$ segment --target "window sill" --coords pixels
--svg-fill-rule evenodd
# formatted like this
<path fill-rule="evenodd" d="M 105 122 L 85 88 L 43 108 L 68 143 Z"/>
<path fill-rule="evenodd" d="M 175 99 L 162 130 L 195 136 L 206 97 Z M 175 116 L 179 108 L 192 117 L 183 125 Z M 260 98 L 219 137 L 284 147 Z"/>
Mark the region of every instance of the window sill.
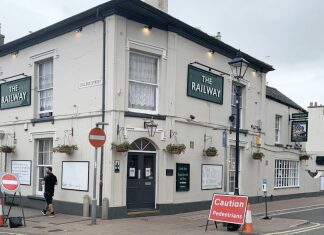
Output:
<path fill-rule="evenodd" d="M 288 186 L 286 187 L 274 187 L 274 190 L 287 189 L 297 189 L 301 187 L 299 186 Z"/>
<path fill-rule="evenodd" d="M 248 130 L 246 129 L 241 129 L 240 128 L 239 133 L 244 134 L 245 134 L 245 137 L 248 133 Z M 230 127 L 230 133 L 235 132 L 236 132 L 236 128 L 232 127 Z"/>
<path fill-rule="evenodd" d="M 39 118 L 31 119 L 31 122 L 33 126 L 37 123 L 52 122 L 53 125 L 54 123 L 54 117 L 53 116 L 49 117 Z"/>
<path fill-rule="evenodd" d="M 27 198 L 32 200 L 36 200 L 45 201 L 45 198 L 43 196 L 39 195 L 28 195 Z"/>
<path fill-rule="evenodd" d="M 165 115 L 153 114 L 142 113 L 127 111 L 125 111 L 124 116 L 127 117 L 132 117 L 143 118 L 152 119 L 150 118 L 157 120 L 166 120 L 166 116 Z"/>

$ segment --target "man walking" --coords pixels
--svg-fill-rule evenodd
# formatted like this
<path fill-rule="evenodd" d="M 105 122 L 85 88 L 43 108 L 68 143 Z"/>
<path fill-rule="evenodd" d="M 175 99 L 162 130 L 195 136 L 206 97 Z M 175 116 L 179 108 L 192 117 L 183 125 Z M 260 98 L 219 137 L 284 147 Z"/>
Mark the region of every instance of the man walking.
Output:
<path fill-rule="evenodd" d="M 46 177 L 45 175 L 43 182 L 42 180 L 42 185 L 45 185 L 44 197 L 46 201 L 46 206 L 44 210 L 42 210 L 42 213 L 45 217 L 48 210 L 50 213 L 50 217 L 54 217 L 55 216 L 52 201 L 53 201 L 54 191 L 55 185 L 57 185 L 57 180 L 56 176 L 52 173 L 52 167 L 46 167 L 45 169 L 46 173 Z"/>

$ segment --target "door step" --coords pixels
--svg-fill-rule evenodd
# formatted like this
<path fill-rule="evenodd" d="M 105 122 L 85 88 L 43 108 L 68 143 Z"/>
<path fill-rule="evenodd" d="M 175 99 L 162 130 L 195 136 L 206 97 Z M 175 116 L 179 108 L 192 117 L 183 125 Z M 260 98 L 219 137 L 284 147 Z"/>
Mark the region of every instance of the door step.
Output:
<path fill-rule="evenodd" d="M 128 215 L 138 215 L 140 216 L 152 214 L 158 214 L 161 212 L 158 210 L 130 210 L 132 211 L 128 211 Z"/>

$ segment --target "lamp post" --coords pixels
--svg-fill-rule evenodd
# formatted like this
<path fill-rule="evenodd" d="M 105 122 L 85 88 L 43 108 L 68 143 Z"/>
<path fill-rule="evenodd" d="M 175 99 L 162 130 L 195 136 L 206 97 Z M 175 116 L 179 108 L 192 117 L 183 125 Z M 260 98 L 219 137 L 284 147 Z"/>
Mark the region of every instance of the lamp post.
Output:
<path fill-rule="evenodd" d="M 239 195 L 239 171 L 240 149 L 239 145 L 240 139 L 239 140 L 240 123 L 240 102 L 242 90 L 241 86 L 239 84 L 235 86 L 235 90 L 236 116 L 236 127 L 235 125 L 236 131 L 236 143 L 235 150 L 236 148 L 235 163 L 235 186 L 234 193 L 235 195 Z M 249 65 L 249 64 L 242 56 L 241 52 L 239 51 L 238 51 L 236 56 L 233 60 L 228 63 L 230 66 L 234 77 L 237 81 L 239 83 L 244 76 L 246 72 Z"/>

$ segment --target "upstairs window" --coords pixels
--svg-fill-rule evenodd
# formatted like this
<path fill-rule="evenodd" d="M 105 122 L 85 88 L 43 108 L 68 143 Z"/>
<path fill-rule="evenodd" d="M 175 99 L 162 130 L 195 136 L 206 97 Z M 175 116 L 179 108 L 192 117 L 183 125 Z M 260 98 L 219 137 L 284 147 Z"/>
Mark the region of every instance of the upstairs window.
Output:
<path fill-rule="evenodd" d="M 283 118 L 279 115 L 275 115 L 275 143 L 279 144 L 280 142 L 280 136 L 281 122 L 281 118 Z"/>
<path fill-rule="evenodd" d="M 46 61 L 38 63 L 38 87 L 39 107 L 39 111 L 40 117 L 48 116 L 52 116 L 53 108 L 53 61 Z"/>
<path fill-rule="evenodd" d="M 129 110 L 134 111 L 142 112 L 153 113 L 157 112 L 158 74 L 158 58 L 151 56 L 138 53 L 130 52 L 129 71 L 129 89 L 128 106 Z"/>

